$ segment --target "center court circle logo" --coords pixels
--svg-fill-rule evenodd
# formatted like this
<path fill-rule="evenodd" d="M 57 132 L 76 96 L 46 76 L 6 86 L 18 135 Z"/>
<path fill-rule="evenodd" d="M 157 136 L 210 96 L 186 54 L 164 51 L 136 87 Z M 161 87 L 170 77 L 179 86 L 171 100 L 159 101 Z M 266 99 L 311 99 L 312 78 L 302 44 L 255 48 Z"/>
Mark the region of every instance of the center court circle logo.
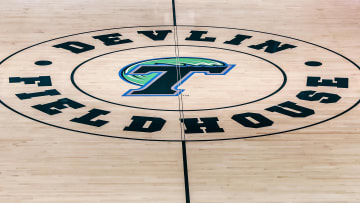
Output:
<path fill-rule="evenodd" d="M 167 57 L 169 58 L 150 59 L 132 64 L 122 69 L 119 74 L 122 79 L 133 84 L 141 86 L 139 89 L 131 89 L 122 96 L 177 96 L 185 90 L 177 88 L 195 73 L 203 73 L 206 75 L 224 75 L 230 71 L 235 65 L 229 65 L 223 62 L 204 58 L 184 57 Z"/>
<path fill-rule="evenodd" d="M 359 102 L 358 94 L 360 87 L 359 66 L 341 54 L 316 44 L 285 36 L 252 30 L 199 26 L 178 26 L 178 47 L 181 56 L 175 58 L 172 26 L 141 26 L 99 30 L 76 34 L 45 41 L 23 49 L 2 60 L 0 65 L 2 90 L 0 94 L 2 105 L 23 116 L 50 126 L 72 131 L 107 137 L 143 140 L 168 141 L 180 141 L 179 121 L 184 123 L 187 141 L 203 141 L 251 138 L 289 132 L 317 125 L 342 115 L 355 107 Z M 183 97 L 184 119 L 179 120 L 177 95 Z"/>

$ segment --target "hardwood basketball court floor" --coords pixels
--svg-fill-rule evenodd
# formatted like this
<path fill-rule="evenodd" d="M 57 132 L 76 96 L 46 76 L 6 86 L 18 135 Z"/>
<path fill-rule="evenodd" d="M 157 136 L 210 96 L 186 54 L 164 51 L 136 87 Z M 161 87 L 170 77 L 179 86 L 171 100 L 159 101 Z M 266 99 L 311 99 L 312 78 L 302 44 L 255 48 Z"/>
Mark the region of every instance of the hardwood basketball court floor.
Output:
<path fill-rule="evenodd" d="M 0 128 L 0 202 L 8 203 L 137 202 L 162 203 L 315 202 L 360 202 L 360 111 L 358 106 L 360 91 L 360 36 L 360 0 L 304 0 L 300 1 L 270 0 L 200 0 L 196 1 L 184 0 L 135 0 L 76 0 L 53 1 L 0 0 Z"/>

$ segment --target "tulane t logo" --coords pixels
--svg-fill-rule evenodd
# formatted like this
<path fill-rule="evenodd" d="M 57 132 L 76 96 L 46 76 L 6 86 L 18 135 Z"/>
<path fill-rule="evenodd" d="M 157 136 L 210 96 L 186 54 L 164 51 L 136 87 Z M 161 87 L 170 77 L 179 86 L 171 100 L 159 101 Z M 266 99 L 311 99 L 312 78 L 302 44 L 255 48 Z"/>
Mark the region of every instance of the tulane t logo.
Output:
<path fill-rule="evenodd" d="M 121 78 L 127 82 L 141 87 L 140 88 L 128 90 L 123 96 L 176 96 L 180 94 L 185 90 L 179 89 L 177 88 L 195 73 L 202 73 L 206 75 L 225 75 L 236 65 L 232 64 L 228 64 L 221 61 L 211 59 L 190 57 L 181 57 L 177 58 L 173 57 L 161 58 L 151 59 L 134 63 L 124 67 L 119 73 L 120 78 Z"/>

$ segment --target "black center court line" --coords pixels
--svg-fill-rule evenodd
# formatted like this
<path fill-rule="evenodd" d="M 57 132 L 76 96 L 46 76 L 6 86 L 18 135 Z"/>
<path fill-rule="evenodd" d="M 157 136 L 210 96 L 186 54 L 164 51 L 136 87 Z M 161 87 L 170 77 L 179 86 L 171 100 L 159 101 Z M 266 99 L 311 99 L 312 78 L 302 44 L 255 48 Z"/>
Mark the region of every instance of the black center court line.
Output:
<path fill-rule="evenodd" d="M 183 137 L 181 142 L 182 144 L 182 151 L 183 165 L 184 179 L 185 195 L 186 199 L 186 203 L 190 203 L 190 195 L 189 184 L 188 173 L 187 160 L 186 143 L 185 136 L 185 132 L 181 132 L 181 134 L 184 133 L 184 137 Z M 177 32 L 177 30 L 176 25 L 177 27 L 176 20 L 176 15 L 175 0 L 172 0 L 172 5 L 173 21 L 173 25 L 175 28 L 175 32 Z M 177 43 L 176 38 L 175 41 L 175 47 L 178 51 Z M 181 116 L 179 121 L 180 123 L 180 125 L 182 125 L 181 120 Z M 178 54 L 180 52 L 176 52 L 176 49 L 175 51 L 175 55 L 176 53 Z M 184 131 L 183 127 L 182 129 L 181 127 L 181 131 Z M 174 33 L 176 36 L 177 38 L 177 33 Z M 176 57 L 178 57 L 177 54 Z M 181 99 L 182 101 L 182 98 Z"/>
<path fill-rule="evenodd" d="M 172 0 L 172 6 L 173 20 L 173 25 L 176 26 L 177 26 L 176 21 L 176 15 L 175 4 L 175 0 Z"/>
<path fill-rule="evenodd" d="M 185 191 L 186 199 L 186 203 L 190 203 L 190 199 L 189 184 L 188 175 L 187 160 L 186 143 L 186 142 L 184 139 L 182 142 L 182 151 L 183 161 L 184 177 Z"/>

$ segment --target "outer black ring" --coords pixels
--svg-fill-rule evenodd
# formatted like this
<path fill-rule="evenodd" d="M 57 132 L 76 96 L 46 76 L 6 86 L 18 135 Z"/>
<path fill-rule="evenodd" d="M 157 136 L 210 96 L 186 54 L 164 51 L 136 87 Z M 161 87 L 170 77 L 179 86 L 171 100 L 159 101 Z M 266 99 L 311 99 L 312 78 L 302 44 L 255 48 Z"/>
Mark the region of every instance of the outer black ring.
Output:
<path fill-rule="evenodd" d="M 131 108 L 147 110 L 162 111 L 178 111 L 180 110 L 164 109 L 157 109 L 141 107 L 126 105 L 102 99 L 98 97 L 92 95 L 81 89 L 76 83 L 74 77 L 75 73 L 81 66 L 90 61 L 97 58 L 110 54 L 123 51 L 138 49 L 143 48 L 157 47 L 176 46 L 174 45 L 160 45 L 156 46 L 148 46 L 132 48 L 124 49 L 110 52 L 96 56 L 84 61 L 74 68 L 74 70 L 72 71 L 70 79 L 75 88 L 77 89 L 84 94 L 90 97 L 98 100 L 104 102 L 112 104 Z M 203 111 L 216 110 L 241 106 L 257 102 L 263 100 L 272 96 L 279 92 L 285 85 L 287 81 L 287 76 L 283 69 L 274 63 L 268 60 L 258 56 L 244 52 L 230 49 L 215 47 L 208 46 L 186 45 L 179 45 L 177 46 L 195 47 L 199 47 L 212 48 L 230 51 L 232 51 L 255 57 L 263 60 L 269 63 L 277 68 L 282 73 L 283 77 L 283 81 L 280 87 L 270 94 L 262 98 L 240 104 L 233 105 L 221 107 L 212 108 L 204 109 L 199 109 L 181 110 L 184 111 Z"/>
<path fill-rule="evenodd" d="M 238 137 L 221 139 L 201 140 L 186 140 L 186 142 L 212 141 L 234 140 L 239 139 L 255 138 L 290 132 L 314 126 L 328 121 L 336 118 L 348 112 L 354 108 L 360 103 L 360 98 L 356 103 L 344 111 L 334 116 L 319 122 L 301 127 L 289 130 L 283 131 L 267 134 L 245 137 Z M 77 130 L 66 128 L 48 123 L 41 121 L 21 113 L 7 105 L 0 99 L 0 103 L 10 110 L 20 115 L 37 122 L 50 126 L 75 132 L 105 137 L 114 138 L 127 139 L 131 140 L 152 141 L 180 142 L 184 140 L 165 140 L 145 139 L 135 138 L 121 137 L 92 133 Z M 265 32 L 245 29 L 231 28 L 226 27 L 206 26 L 184 25 L 177 25 L 180 27 L 203 27 L 218 28 L 238 30 L 243 31 L 247 31 L 272 35 L 286 38 L 291 39 L 305 43 L 313 45 L 331 52 L 343 58 L 354 65 L 354 66 L 360 70 L 360 67 L 350 59 L 334 51 L 319 45 L 309 42 L 294 38 L 276 34 Z M 1 61 L 0 65 L 10 58 L 14 55 L 28 49 L 41 44 L 51 41 L 77 35 L 95 32 L 102 31 L 117 29 L 133 28 L 150 27 L 163 27 L 167 26 L 169 27 L 173 25 L 156 25 L 154 26 L 141 26 L 125 27 L 105 29 L 85 32 L 74 34 L 56 38 L 38 43 L 25 48 L 18 51 L 10 55 Z"/>

